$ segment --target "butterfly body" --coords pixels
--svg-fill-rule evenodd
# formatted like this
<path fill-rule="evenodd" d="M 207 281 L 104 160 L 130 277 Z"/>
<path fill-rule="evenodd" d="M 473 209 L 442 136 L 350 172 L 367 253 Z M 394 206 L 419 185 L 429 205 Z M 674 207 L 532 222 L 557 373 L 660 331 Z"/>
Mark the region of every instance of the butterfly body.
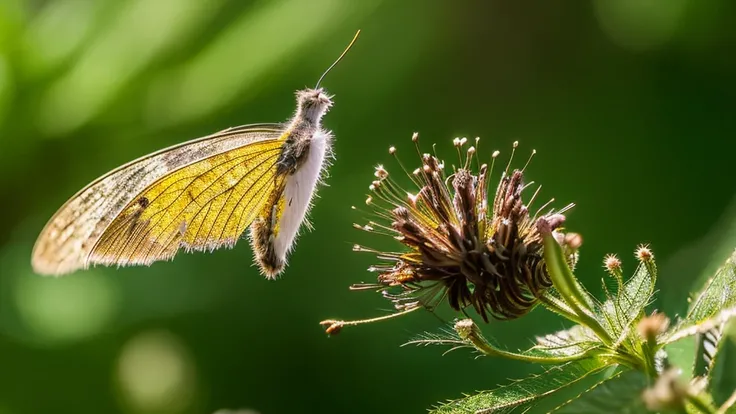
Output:
<path fill-rule="evenodd" d="M 267 277 L 275 277 L 281 271 L 311 204 L 313 194 L 330 153 L 331 134 L 321 128 L 321 119 L 333 102 L 321 89 L 306 89 L 297 93 L 297 112 L 287 124 L 262 124 L 233 128 L 148 155 L 125 165 L 99 178 L 71 198 L 52 218 L 41 233 L 34 247 L 32 262 L 35 271 L 42 274 L 61 275 L 96 264 L 109 265 L 149 265 L 154 262 L 171 259 L 181 249 L 189 251 L 214 250 L 221 247 L 232 247 L 249 226 L 256 262 Z"/>
<path fill-rule="evenodd" d="M 311 207 L 312 196 L 327 164 L 327 159 L 331 154 L 332 133 L 321 128 L 321 119 L 332 104 L 331 99 L 320 90 L 308 89 L 297 93 L 298 109 L 289 128 L 290 133 L 278 162 L 276 174 L 284 177 L 284 190 L 279 199 L 271 203 L 271 211 L 256 219 L 251 226 L 251 239 L 256 259 L 263 273 L 269 278 L 278 274 L 286 264 L 286 258 Z"/>

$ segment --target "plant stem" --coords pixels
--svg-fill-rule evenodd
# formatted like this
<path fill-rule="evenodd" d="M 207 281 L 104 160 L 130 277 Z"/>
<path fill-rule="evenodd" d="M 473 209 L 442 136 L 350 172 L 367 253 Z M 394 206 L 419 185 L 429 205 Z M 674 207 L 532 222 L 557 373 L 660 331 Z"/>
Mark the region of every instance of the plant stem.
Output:
<path fill-rule="evenodd" d="M 483 354 L 489 356 L 494 356 L 540 364 L 556 364 L 573 361 L 589 357 L 597 353 L 600 348 L 591 348 L 572 355 L 558 356 L 551 355 L 547 356 L 541 356 L 507 351 L 493 346 L 485 337 L 479 328 L 471 318 L 456 321 L 454 328 L 460 338 L 465 344 L 469 343 L 477 350 Z"/>
<path fill-rule="evenodd" d="M 718 414 L 718 409 L 711 404 L 700 397 L 696 395 L 687 394 L 686 397 L 687 401 L 700 411 L 700 412 L 708 414 Z"/>
<path fill-rule="evenodd" d="M 612 344 L 612 339 L 608 333 L 601 325 L 599 321 L 592 315 L 592 311 L 588 306 L 588 301 L 584 292 L 580 289 L 574 276 L 565 262 L 562 253 L 561 247 L 550 232 L 543 235 L 544 251 L 544 256 L 549 274 L 555 287 L 582 324 L 588 327 L 595 332 L 598 337 L 607 345 Z"/>
<path fill-rule="evenodd" d="M 485 355 L 502 357 L 510 359 L 534 363 L 547 364 L 556 364 L 583 359 L 592 355 L 591 350 L 578 354 L 566 356 L 552 357 L 544 357 L 520 354 L 503 350 L 490 346 L 487 342 L 470 340 L 473 346 Z"/>
<path fill-rule="evenodd" d="M 641 342 L 641 359 L 643 363 L 645 372 L 648 377 L 652 379 L 656 379 L 659 374 L 656 369 L 655 356 L 654 349 L 652 345 L 656 346 L 656 344 L 651 344 L 648 342 Z"/>
<path fill-rule="evenodd" d="M 573 313 L 568 310 L 563 308 L 552 300 L 546 294 L 539 297 L 539 301 L 546 307 L 551 311 L 569 320 L 578 324 L 582 324 L 582 321 Z"/>
<path fill-rule="evenodd" d="M 728 410 L 730 408 L 736 404 L 736 390 L 723 404 L 718 410 L 718 414 L 725 414 Z"/>

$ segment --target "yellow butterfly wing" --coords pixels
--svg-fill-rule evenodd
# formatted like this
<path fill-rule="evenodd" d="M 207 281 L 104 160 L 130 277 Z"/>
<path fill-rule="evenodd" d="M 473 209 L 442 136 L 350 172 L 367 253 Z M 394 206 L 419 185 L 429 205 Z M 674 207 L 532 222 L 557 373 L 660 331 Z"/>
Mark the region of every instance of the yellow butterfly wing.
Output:
<path fill-rule="evenodd" d="M 38 273 L 60 275 L 94 264 L 116 265 L 148 264 L 160 260 L 171 259 L 181 247 L 190 250 L 208 250 L 234 245 L 250 223 L 262 212 L 269 201 L 283 190 L 283 177 L 276 176 L 276 162 L 289 131 L 278 125 L 265 124 L 233 128 L 151 154 L 114 170 L 92 183 L 69 200 L 51 219 L 40 235 L 33 252 L 32 265 Z"/>

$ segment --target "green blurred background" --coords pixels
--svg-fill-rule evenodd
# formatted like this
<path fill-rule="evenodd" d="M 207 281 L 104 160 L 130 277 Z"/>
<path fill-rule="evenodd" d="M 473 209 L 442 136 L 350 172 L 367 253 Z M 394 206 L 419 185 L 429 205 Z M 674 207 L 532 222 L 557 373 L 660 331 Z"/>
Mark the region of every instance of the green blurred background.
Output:
<path fill-rule="evenodd" d="M 586 237 L 578 274 L 598 294 L 604 253 L 618 252 L 629 270 L 634 268 L 633 250 L 639 242 L 652 243 L 661 270 L 659 307 L 673 316 L 685 308 L 685 298 L 697 279 L 727 254 L 717 247 L 734 234 L 734 155 L 736 151 L 736 2 L 685 0 L 598 0 L 593 2 L 389 0 L 287 0 L 265 1 L 209 0 L 1 0 L 0 7 L 0 413 L 211 413 L 220 409 L 249 409 L 262 414 L 293 412 L 421 412 L 438 401 L 489 388 L 535 370 L 535 366 L 486 358 L 478 360 L 463 350 L 440 357 L 442 349 L 398 347 L 417 334 L 445 326 L 431 314 L 419 313 L 326 337 L 317 322 L 328 317 L 359 318 L 383 315 L 390 306 L 375 293 L 347 291 L 350 284 L 370 279 L 371 256 L 350 252 L 353 242 L 394 249 L 393 241 L 354 231 L 351 224 L 362 219 L 349 206 L 362 203 L 377 162 L 397 171 L 386 150 L 395 144 L 407 165 L 418 164 L 411 151 L 410 133 L 419 131 L 425 147 L 437 141 L 440 153 L 452 155 L 451 138 L 481 136 L 481 157 L 488 157 L 494 148 L 508 154 L 513 140 L 521 140 L 519 164 L 534 147 L 539 152 L 527 175 L 544 186 L 542 196 L 576 204 L 567 226 Z M 303 234 L 283 279 L 272 283 L 259 276 L 247 243 L 211 254 L 185 254 L 148 268 L 97 268 L 60 279 L 37 277 L 29 267 L 31 248 L 44 223 L 67 198 L 102 173 L 146 153 L 231 126 L 285 120 L 294 112 L 294 90 L 312 85 L 360 27 L 364 32 L 350 54 L 323 82 L 337 103 L 324 122 L 335 134 L 337 159 L 312 213 L 315 231 Z M 560 320 L 539 309 L 529 317 L 510 323 L 493 322 L 484 330 L 512 348 L 528 346 L 533 336 L 564 327 Z"/>

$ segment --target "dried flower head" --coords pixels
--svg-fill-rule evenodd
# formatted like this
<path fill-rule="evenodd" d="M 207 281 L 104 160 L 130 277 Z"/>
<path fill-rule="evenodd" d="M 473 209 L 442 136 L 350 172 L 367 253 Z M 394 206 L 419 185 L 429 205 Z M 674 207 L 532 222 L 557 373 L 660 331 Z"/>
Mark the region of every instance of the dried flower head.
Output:
<path fill-rule="evenodd" d="M 464 319 L 455 321 L 454 328 L 459 337 L 464 340 L 469 338 L 473 334 L 473 330 L 476 329 L 476 325 L 472 319 Z"/>
<path fill-rule="evenodd" d="M 604 259 L 604 265 L 605 269 L 609 272 L 613 272 L 620 271 L 622 266 L 621 260 L 614 254 L 607 254 Z"/>
<path fill-rule="evenodd" d="M 658 336 L 661 335 L 667 331 L 670 322 L 666 315 L 655 311 L 640 320 L 637 326 L 637 331 L 642 338 L 650 342 L 655 343 Z"/>
<path fill-rule="evenodd" d="M 652 411 L 660 411 L 670 409 L 678 409 L 684 407 L 684 401 L 688 392 L 687 385 L 680 380 L 680 373 L 678 369 L 670 368 L 660 375 L 654 385 L 644 390 L 642 394 L 642 398 L 647 408 Z"/>
<path fill-rule="evenodd" d="M 521 195 L 534 183 L 524 184 L 524 169 L 509 171 L 511 160 L 503 173 L 492 199 L 488 197 L 492 165 L 479 165 L 477 154 L 478 138 L 474 146 L 463 152 L 467 138 L 456 138 L 453 143 L 459 153 L 459 165 L 450 175 L 445 174 L 445 164 L 436 155 L 422 154 L 417 145 L 422 165 L 410 173 L 398 162 L 410 178 L 416 191 L 408 192 L 380 165 L 375 172 L 376 180 L 369 186 L 372 193 L 366 203 L 377 220 L 356 227 L 367 231 L 392 236 L 408 249 L 398 252 L 385 252 L 358 246 L 355 250 L 373 252 L 382 261 L 368 270 L 378 273 L 377 284 L 357 285 L 353 289 L 378 289 L 401 310 L 419 305 L 431 310 L 446 297 L 452 309 L 461 310 L 471 306 L 487 323 L 489 316 L 498 319 L 512 319 L 524 315 L 538 303 L 538 299 L 552 284 L 544 262 L 542 237 L 536 226 L 537 220 L 543 218 L 552 224 L 556 239 L 566 248 L 570 266 L 576 258 L 576 251 L 582 241 L 579 235 L 565 237 L 558 228 L 564 220 L 563 214 L 572 204 L 557 212 L 552 210 L 542 214 L 549 202 L 532 215 L 528 209 L 539 190 L 538 186 L 527 205 Z M 414 134 L 411 141 L 418 142 L 418 135 Z M 396 149 L 392 146 L 389 153 L 396 154 Z M 495 162 L 497 151 L 492 154 Z"/>
<path fill-rule="evenodd" d="M 635 255 L 638 260 L 642 262 L 649 262 L 653 260 L 653 254 L 648 245 L 643 245 L 643 244 L 638 246 L 636 250 Z"/>

